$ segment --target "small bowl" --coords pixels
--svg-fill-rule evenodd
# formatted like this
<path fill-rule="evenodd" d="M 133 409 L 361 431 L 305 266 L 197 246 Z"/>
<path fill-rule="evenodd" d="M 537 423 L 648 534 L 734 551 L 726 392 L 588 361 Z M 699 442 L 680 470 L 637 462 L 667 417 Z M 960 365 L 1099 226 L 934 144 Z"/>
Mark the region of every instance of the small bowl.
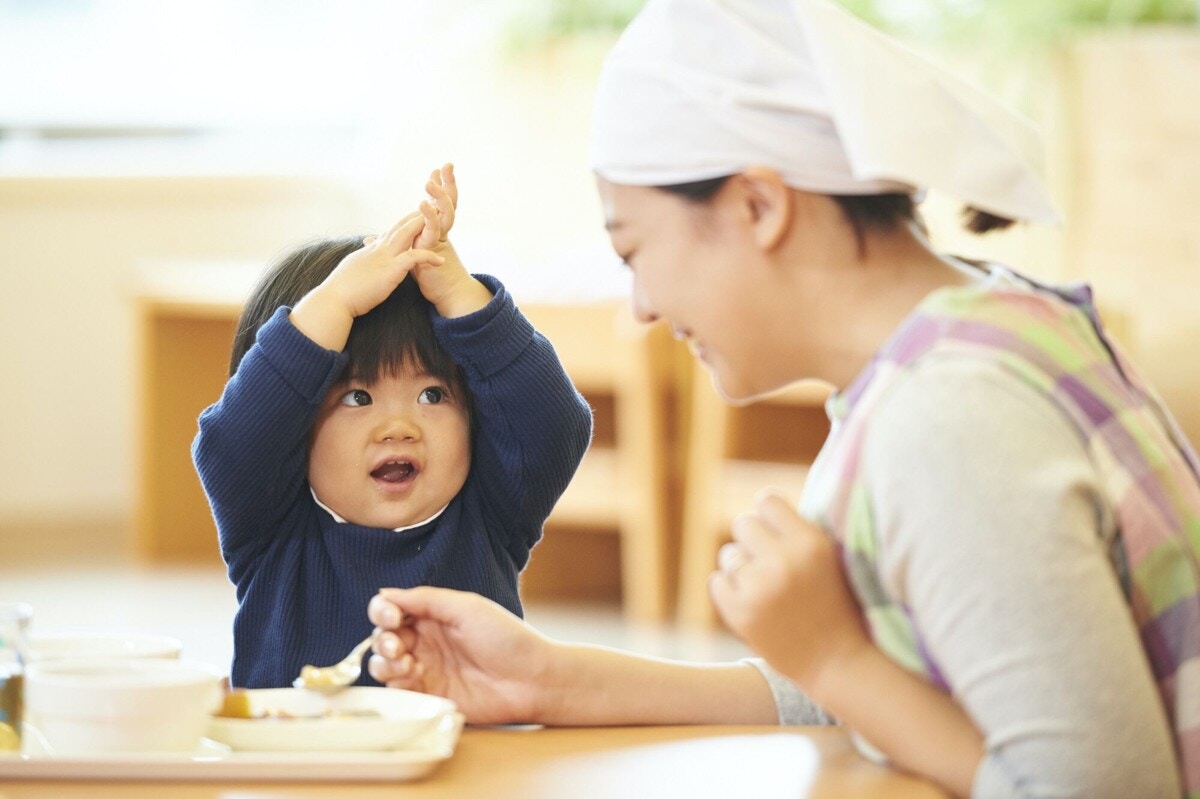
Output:
<path fill-rule="evenodd" d="M 209 738 L 240 751 L 347 751 L 388 750 L 400 748 L 422 733 L 434 727 L 445 717 L 456 712 L 456 705 L 448 699 L 404 690 L 380 687 L 352 686 L 330 694 L 297 688 L 255 689 L 243 691 L 246 709 L 254 718 L 213 717 L 207 733 Z"/>
<path fill-rule="evenodd" d="M 168 636 L 136 633 L 45 633 L 30 636 L 28 646 L 28 661 L 35 662 L 70 659 L 157 658 L 177 659 L 181 656 L 183 645 L 179 639 Z"/>
<path fill-rule="evenodd" d="M 25 720 L 52 754 L 132 752 L 195 752 L 205 734 L 212 712 L 220 706 L 222 675 L 214 666 L 183 660 L 144 658 L 132 659 L 42 661 L 30 664 L 25 675 Z"/>

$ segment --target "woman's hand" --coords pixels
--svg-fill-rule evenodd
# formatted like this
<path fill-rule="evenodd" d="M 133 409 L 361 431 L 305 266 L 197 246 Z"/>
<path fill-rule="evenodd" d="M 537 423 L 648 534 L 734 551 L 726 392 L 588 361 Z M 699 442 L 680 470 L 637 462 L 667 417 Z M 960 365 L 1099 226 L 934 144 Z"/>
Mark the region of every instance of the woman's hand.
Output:
<path fill-rule="evenodd" d="M 383 588 L 369 603 L 368 616 L 378 629 L 368 667 L 371 676 L 388 686 L 436 694 L 453 700 L 471 724 L 537 722 L 544 699 L 545 674 L 551 666 L 554 645 L 522 620 L 486 598 L 473 593 L 430 587 L 418 587 L 410 589 Z"/>
<path fill-rule="evenodd" d="M 715 606 L 730 629 L 776 669 L 813 694 L 823 672 L 873 646 L 863 626 L 860 612 L 845 580 L 837 548 L 829 535 L 799 515 L 789 501 L 777 493 L 764 492 L 756 501 L 754 510 L 736 517 L 732 531 L 734 542 L 723 546 L 719 556 L 720 569 L 711 575 L 709 586 Z"/>

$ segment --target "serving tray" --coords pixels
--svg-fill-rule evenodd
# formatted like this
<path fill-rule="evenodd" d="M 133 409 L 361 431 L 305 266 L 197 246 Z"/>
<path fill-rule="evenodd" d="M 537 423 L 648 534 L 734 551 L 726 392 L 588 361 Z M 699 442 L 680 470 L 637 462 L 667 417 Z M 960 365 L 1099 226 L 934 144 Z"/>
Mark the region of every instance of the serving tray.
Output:
<path fill-rule="evenodd" d="M 88 780 L 139 781 L 272 781 L 401 782 L 422 779 L 453 755 L 463 724 L 463 716 L 457 712 L 445 716 L 435 728 L 408 742 L 402 748 L 388 751 L 288 752 L 235 751 L 214 742 L 208 742 L 192 754 L 148 753 L 118 753 L 89 756 L 58 756 L 46 753 L 27 737 L 25 751 L 11 754 L 0 753 L 0 780 Z"/>

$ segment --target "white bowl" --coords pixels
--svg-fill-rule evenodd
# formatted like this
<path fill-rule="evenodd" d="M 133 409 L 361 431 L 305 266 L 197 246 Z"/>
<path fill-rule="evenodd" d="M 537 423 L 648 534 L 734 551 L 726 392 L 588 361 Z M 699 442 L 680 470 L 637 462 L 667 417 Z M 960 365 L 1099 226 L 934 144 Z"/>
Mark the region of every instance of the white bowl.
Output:
<path fill-rule="evenodd" d="M 251 713 L 262 718 L 231 718 L 214 716 L 208 729 L 208 737 L 237 750 L 266 751 L 331 751 L 395 749 L 433 727 L 446 716 L 457 711 L 455 703 L 443 698 L 410 691 L 380 687 L 352 686 L 330 694 L 295 688 L 245 690 Z"/>
<path fill-rule="evenodd" d="M 107 752 L 193 752 L 204 736 L 212 712 L 220 706 L 222 674 L 215 667 L 190 661 L 146 658 L 132 659 L 42 661 L 30 664 L 25 676 L 25 720 L 54 755 Z"/>
<path fill-rule="evenodd" d="M 183 646 L 179 639 L 169 636 L 134 633 L 65 633 L 39 633 L 29 637 L 28 660 L 32 662 L 67 659 L 114 658 L 180 658 Z"/>

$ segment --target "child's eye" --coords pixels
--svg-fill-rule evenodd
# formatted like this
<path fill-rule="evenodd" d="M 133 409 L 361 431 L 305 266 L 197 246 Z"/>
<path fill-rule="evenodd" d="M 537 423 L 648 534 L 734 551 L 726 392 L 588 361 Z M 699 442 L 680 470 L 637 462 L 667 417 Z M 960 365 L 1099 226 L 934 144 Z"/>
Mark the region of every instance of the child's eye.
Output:
<path fill-rule="evenodd" d="M 355 389 L 345 392 L 339 399 L 340 404 L 352 407 L 357 407 L 366 406 L 372 404 L 372 398 L 368 391 L 360 389 Z"/>
<path fill-rule="evenodd" d="M 446 399 L 447 393 L 442 387 L 427 387 L 421 393 L 419 399 L 419 404 L 428 404 L 433 405 L 441 403 Z"/>

